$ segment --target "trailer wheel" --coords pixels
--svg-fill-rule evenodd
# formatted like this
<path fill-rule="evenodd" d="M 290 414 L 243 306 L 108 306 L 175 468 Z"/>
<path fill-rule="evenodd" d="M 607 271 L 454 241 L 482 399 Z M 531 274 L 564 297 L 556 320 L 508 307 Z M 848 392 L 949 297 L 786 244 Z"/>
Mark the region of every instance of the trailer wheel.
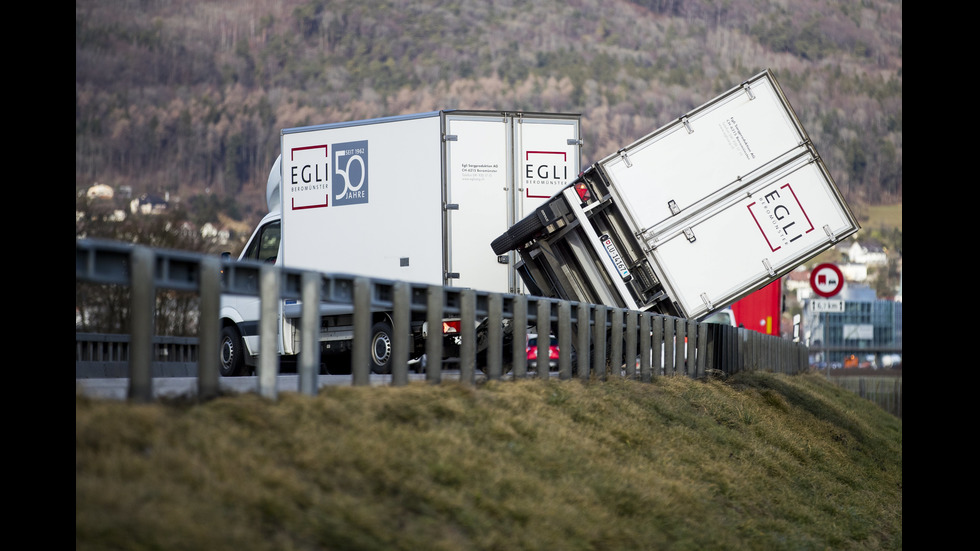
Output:
<path fill-rule="evenodd" d="M 510 240 L 510 250 L 522 245 L 543 228 L 546 226 L 543 222 L 547 217 L 543 212 L 548 205 L 541 205 L 534 212 L 514 224 L 506 233 Z"/>
<path fill-rule="evenodd" d="M 391 367 L 393 331 L 391 325 L 384 321 L 373 324 L 371 331 L 371 371 L 377 374 L 386 374 L 390 373 Z"/>
<path fill-rule="evenodd" d="M 541 214 L 546 205 L 542 205 L 536 209 L 533 213 L 518 221 L 504 234 L 500 236 L 491 242 L 491 246 L 495 254 L 499 255 L 514 249 L 528 241 L 534 234 L 544 227 L 542 219 L 546 218 Z"/>
<path fill-rule="evenodd" d="M 225 377 L 242 375 L 244 370 L 244 356 L 245 350 L 243 341 L 237 329 L 233 326 L 222 327 L 220 335 L 219 360 L 219 369 L 220 375 Z"/>
<path fill-rule="evenodd" d="M 491 242 L 491 246 L 494 254 L 500 255 L 514 249 L 516 245 L 513 239 L 509 232 L 501 235 Z"/>

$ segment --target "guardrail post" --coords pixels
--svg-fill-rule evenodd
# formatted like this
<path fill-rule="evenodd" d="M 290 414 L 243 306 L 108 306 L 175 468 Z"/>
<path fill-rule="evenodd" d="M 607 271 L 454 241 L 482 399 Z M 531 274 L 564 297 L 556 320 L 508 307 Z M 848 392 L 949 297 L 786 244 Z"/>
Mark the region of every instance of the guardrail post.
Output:
<path fill-rule="evenodd" d="M 528 298 L 524 295 L 515 295 L 513 299 L 512 366 L 514 380 L 527 377 L 527 366 L 526 347 L 528 320 L 527 314 L 528 308 Z"/>
<path fill-rule="evenodd" d="M 302 287 L 301 336 L 301 350 L 297 368 L 299 372 L 299 392 L 313 397 L 318 393 L 318 381 L 321 353 L 319 339 L 320 320 L 319 307 L 321 300 L 321 278 L 317 272 L 307 271 L 302 274 L 301 283 Z"/>
<path fill-rule="evenodd" d="M 578 377 L 585 382 L 589 379 L 592 356 L 590 349 L 590 309 L 588 304 L 582 303 L 578 303 L 576 320 L 577 332 L 577 363 Z"/>
<path fill-rule="evenodd" d="M 460 292 L 460 312 L 461 330 L 460 359 L 460 382 L 467 385 L 475 384 L 476 344 L 476 294 L 472 289 L 465 289 Z"/>
<path fill-rule="evenodd" d="M 279 271 L 272 265 L 266 264 L 260 267 L 259 281 L 260 287 L 260 346 L 258 362 L 258 392 L 260 396 L 273 400 L 278 399 L 278 351 L 277 340 L 279 336 L 278 325 L 279 316 L 280 276 Z"/>
<path fill-rule="evenodd" d="M 537 375 L 540 379 L 545 379 L 549 377 L 550 346 L 551 324 L 551 305 L 550 301 L 539 296 L 537 299 L 537 322 L 536 322 L 538 334 L 537 345 L 538 349 L 537 354 L 537 367 L 536 371 Z"/>
<path fill-rule="evenodd" d="M 686 340 L 686 363 L 688 376 L 692 378 L 699 378 L 704 376 L 704 370 L 698 366 L 697 349 L 697 340 L 698 334 L 697 327 L 698 325 L 696 321 L 688 319 L 686 322 L 686 334 L 688 337 Z"/>
<path fill-rule="evenodd" d="M 637 311 L 626 310 L 624 313 L 625 321 L 625 348 L 623 352 L 625 360 L 625 376 L 629 379 L 636 379 L 637 375 Z"/>
<path fill-rule="evenodd" d="M 662 338 L 662 329 L 654 330 L 654 327 L 662 327 L 658 317 L 654 317 L 653 314 L 644 312 L 639 314 L 639 346 L 640 368 L 640 380 L 643 382 L 651 382 L 655 374 L 659 374 L 660 370 L 660 341 Z M 653 364 L 657 366 L 656 370 L 653 369 Z M 655 321 L 656 325 L 652 326 Z"/>
<path fill-rule="evenodd" d="M 427 289 L 427 319 L 428 333 L 425 344 L 427 357 L 426 378 L 429 383 L 441 383 L 442 371 L 442 364 L 443 338 L 442 325 L 444 305 L 444 287 L 432 285 Z"/>
<path fill-rule="evenodd" d="M 503 316 L 503 297 L 498 293 L 491 293 L 488 298 L 488 327 L 487 372 L 489 380 L 498 380 L 502 378 Z"/>
<path fill-rule="evenodd" d="M 392 323 L 395 333 L 392 345 L 392 386 L 398 386 L 408 385 L 408 362 L 410 350 L 409 342 L 410 335 L 411 290 L 409 284 L 399 281 L 393 285 L 393 314 Z"/>
<path fill-rule="evenodd" d="M 667 318 L 661 315 L 649 314 L 644 314 L 649 320 L 649 324 L 646 329 L 640 329 L 640 333 L 644 339 L 650 339 L 650 372 L 645 374 L 641 368 L 640 374 L 644 381 L 649 382 L 667 372 L 664 368 L 664 324 Z M 647 360 L 641 358 L 641 362 Z"/>
<path fill-rule="evenodd" d="M 606 380 L 607 349 L 606 328 L 606 319 L 607 307 L 604 305 L 596 305 L 594 310 L 595 316 L 593 329 L 594 337 L 593 371 L 599 380 Z"/>
<path fill-rule="evenodd" d="M 676 343 L 675 318 L 671 316 L 665 316 L 663 320 L 663 357 L 664 359 L 663 372 L 665 376 L 671 376 L 675 375 Z"/>
<path fill-rule="evenodd" d="M 610 347 L 609 360 L 610 369 L 614 377 L 622 377 L 623 373 L 624 360 L 623 349 L 623 310 L 615 307 L 610 310 Z"/>
<path fill-rule="evenodd" d="M 698 377 L 704 377 L 707 372 L 708 366 L 708 327 L 709 323 L 696 323 L 694 331 L 697 337 L 696 352 L 696 360 L 695 364 Z"/>
<path fill-rule="evenodd" d="M 155 295 L 154 272 L 155 255 L 152 250 L 141 246 L 133 247 L 130 256 L 131 301 L 130 322 L 131 339 L 130 344 L 130 366 L 128 395 L 131 400 L 142 402 L 150 402 L 153 398 L 151 371 L 152 353 L 152 341 L 155 313 Z"/>
<path fill-rule="evenodd" d="M 559 342 L 559 380 L 569 380 L 572 376 L 572 365 L 571 361 L 572 351 L 571 310 L 570 302 L 563 300 L 558 304 L 558 333 L 557 337 Z"/>
<path fill-rule="evenodd" d="M 367 278 L 359 277 L 354 279 L 353 298 L 353 315 L 354 331 L 352 347 L 352 386 L 364 386 L 370 384 L 371 349 L 371 327 L 372 323 L 371 300 L 371 283 Z M 431 368 L 432 363 L 430 358 L 429 364 Z"/>
<path fill-rule="evenodd" d="M 221 266 L 217 257 L 205 256 L 199 264 L 200 284 L 200 314 L 198 334 L 198 348 L 197 361 L 198 369 L 197 378 L 199 399 L 206 400 L 214 397 L 218 394 L 219 380 L 218 360 L 219 356 L 219 338 L 220 328 L 219 324 L 221 284 L 220 278 Z"/>

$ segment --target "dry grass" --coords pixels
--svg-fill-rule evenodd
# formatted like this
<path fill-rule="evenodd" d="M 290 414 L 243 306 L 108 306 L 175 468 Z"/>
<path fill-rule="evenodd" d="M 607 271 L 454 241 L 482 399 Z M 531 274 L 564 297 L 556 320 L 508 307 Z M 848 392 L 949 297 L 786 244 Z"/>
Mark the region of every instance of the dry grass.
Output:
<path fill-rule="evenodd" d="M 869 228 L 882 229 L 895 229 L 902 230 L 902 203 L 892 205 L 884 205 L 870 206 L 866 207 L 867 215 L 867 219 L 861 221 L 862 226 Z"/>
<path fill-rule="evenodd" d="M 200 404 L 180 400 L 144 405 L 76 396 L 76 549 L 296 550 L 301 549 L 387 550 L 800 549 L 902 549 L 902 421 L 820 377 L 756 373 L 739 375 L 728 381 L 662 378 L 650 384 L 619 380 L 600 383 L 545 381 L 500 382 L 478 386 L 414 383 L 406 387 L 330 387 L 315 398 L 286 392 L 274 403 L 252 394 L 226 396 Z"/>

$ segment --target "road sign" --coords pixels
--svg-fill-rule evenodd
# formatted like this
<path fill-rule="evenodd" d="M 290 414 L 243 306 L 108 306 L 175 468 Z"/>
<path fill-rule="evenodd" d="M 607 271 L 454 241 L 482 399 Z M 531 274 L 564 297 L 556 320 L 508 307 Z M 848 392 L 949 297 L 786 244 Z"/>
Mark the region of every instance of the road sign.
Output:
<path fill-rule="evenodd" d="M 810 301 L 811 311 L 816 313 L 823 312 L 845 312 L 845 301 L 841 300 L 825 300 L 815 299 Z"/>
<path fill-rule="evenodd" d="M 811 287 L 817 295 L 826 298 L 832 297 L 840 292 L 843 286 L 844 282 L 843 274 L 836 265 L 829 263 L 819 264 L 811 273 L 810 278 Z"/>

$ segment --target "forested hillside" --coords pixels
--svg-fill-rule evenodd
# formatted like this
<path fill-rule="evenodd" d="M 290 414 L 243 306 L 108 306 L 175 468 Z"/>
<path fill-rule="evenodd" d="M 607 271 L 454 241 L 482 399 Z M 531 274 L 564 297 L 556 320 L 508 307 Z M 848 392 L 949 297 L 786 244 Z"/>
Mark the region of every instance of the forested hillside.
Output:
<path fill-rule="evenodd" d="M 96 183 L 179 197 L 197 222 L 214 221 L 218 209 L 253 224 L 264 209 L 264 188 L 282 128 L 451 108 L 573 112 L 583 114 L 584 164 L 592 163 L 766 68 L 771 67 L 851 206 L 901 203 L 902 188 L 902 4 L 900 0 L 544 0 L 422 0 L 76 0 L 76 193 Z"/>

